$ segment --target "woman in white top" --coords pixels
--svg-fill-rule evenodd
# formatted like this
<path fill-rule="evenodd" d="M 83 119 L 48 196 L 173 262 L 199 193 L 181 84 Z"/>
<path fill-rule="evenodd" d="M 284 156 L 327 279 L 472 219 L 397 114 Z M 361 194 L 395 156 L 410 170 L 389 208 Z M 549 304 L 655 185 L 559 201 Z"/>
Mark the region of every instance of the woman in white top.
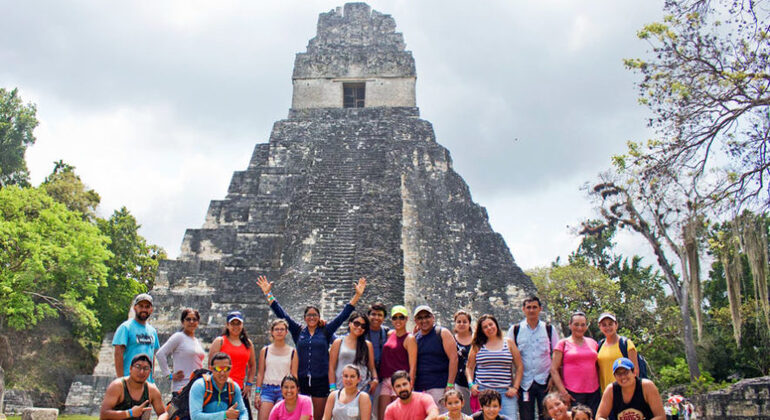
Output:
<path fill-rule="evenodd" d="M 344 366 L 350 364 L 355 365 L 359 372 L 361 380 L 358 386 L 360 390 L 375 390 L 378 383 L 377 371 L 375 367 L 373 345 L 364 338 L 368 335 L 369 323 L 368 317 L 354 311 L 349 318 L 349 333 L 345 336 L 334 341 L 329 352 L 329 371 L 328 375 L 331 391 L 342 388 L 342 375 Z"/>
<path fill-rule="evenodd" d="M 254 407 L 258 409 L 258 420 L 267 420 L 274 405 L 282 399 L 280 382 L 288 375 L 296 377 L 298 369 L 298 357 L 295 349 L 287 344 L 285 340 L 288 333 L 288 323 L 283 319 L 277 319 L 271 323 L 270 333 L 273 343 L 262 348 L 259 355 L 258 371 L 256 382 Z"/>
<path fill-rule="evenodd" d="M 199 324 L 200 316 L 198 311 L 190 308 L 184 308 L 181 314 L 182 331 L 175 332 L 157 352 L 158 363 L 164 376 L 168 377 L 172 382 L 172 394 L 176 395 L 188 382 L 192 372 L 203 367 L 205 352 L 200 342 L 195 336 L 195 332 Z M 170 354 L 172 358 L 175 371 L 171 374 L 167 359 Z"/>
<path fill-rule="evenodd" d="M 323 416 L 323 420 L 370 420 L 371 416 L 371 400 L 367 393 L 359 390 L 359 384 L 361 380 L 361 374 L 358 367 L 351 364 L 347 364 L 342 369 L 342 389 L 331 393 L 328 398 Z"/>

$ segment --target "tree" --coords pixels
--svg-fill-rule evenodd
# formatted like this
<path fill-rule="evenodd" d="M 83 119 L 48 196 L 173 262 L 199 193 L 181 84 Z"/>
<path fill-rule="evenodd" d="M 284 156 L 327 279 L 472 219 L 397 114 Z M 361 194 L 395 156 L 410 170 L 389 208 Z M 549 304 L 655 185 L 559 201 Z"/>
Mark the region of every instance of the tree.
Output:
<path fill-rule="evenodd" d="M 9 185 L 18 185 L 23 186 L 28 185 L 28 172 L 24 156 L 27 147 L 35 142 L 34 131 L 38 124 L 36 117 L 36 106 L 32 104 L 24 104 L 18 94 L 17 88 L 10 91 L 0 87 L 0 188 Z"/>
<path fill-rule="evenodd" d="M 98 225 L 103 234 L 110 238 L 110 243 L 108 247 L 113 256 L 107 261 L 108 273 L 106 283 L 99 288 L 94 307 L 102 323 L 102 331 L 112 331 L 126 318 L 127 311 L 135 295 L 146 291 L 152 288 L 160 259 L 166 258 L 165 250 L 155 245 L 148 245 L 146 239 L 137 233 L 140 226 L 135 219 L 126 208 L 122 208 L 114 212 L 108 220 L 98 219 Z"/>
<path fill-rule="evenodd" d="M 562 331 L 568 331 L 568 324 L 572 313 L 576 311 L 583 311 L 589 320 L 596 320 L 603 311 L 612 311 L 616 312 L 621 302 L 617 299 L 619 292 L 618 284 L 610 280 L 601 270 L 581 262 L 575 262 L 565 266 L 543 267 L 527 271 L 527 275 L 533 280 L 540 294 L 544 299 L 552 316 L 553 322 L 560 324 Z M 594 321 L 591 326 L 593 337 L 597 336 L 599 330 Z"/>
<path fill-rule="evenodd" d="M 616 171 L 603 174 L 600 181 L 589 192 L 589 196 L 596 203 L 605 225 L 626 228 L 641 235 L 648 243 L 679 307 L 680 311 L 685 352 L 691 378 L 695 379 L 700 376 L 691 317 L 691 281 L 701 281 L 698 279 L 691 279 L 688 267 L 690 263 L 686 245 L 687 231 L 693 221 L 699 219 L 697 197 L 687 196 L 693 191 L 681 187 L 679 180 L 670 170 L 653 178 L 639 170 L 635 164 L 624 157 L 617 157 L 615 161 Z M 584 232 L 590 233 L 598 227 L 587 222 L 584 226 Z M 679 260 L 680 266 L 678 273 L 671 257 L 671 252 Z M 631 156 L 636 156 L 635 148 L 631 147 Z M 700 302 L 693 302 L 696 307 L 700 308 Z"/>
<path fill-rule="evenodd" d="M 100 232 L 96 226 L 82 220 L 80 214 L 69 210 L 63 205 L 56 202 L 40 188 L 21 188 L 10 186 L 0 190 L 0 327 L 21 330 L 32 328 L 43 319 L 63 315 L 75 324 L 77 335 L 87 335 L 99 328 L 99 322 L 90 308 L 99 286 L 104 285 L 107 272 L 105 262 L 112 256 L 106 247 L 109 239 Z"/>
<path fill-rule="evenodd" d="M 722 183 L 712 192 L 711 199 L 767 208 L 770 185 L 770 72 L 768 61 L 770 54 L 770 10 L 763 0 L 668 0 L 665 5 L 665 21 L 646 25 L 639 33 L 639 38 L 648 41 L 652 49 L 649 59 L 630 59 L 625 61 L 626 66 L 641 73 L 644 79 L 639 83 L 640 101 L 654 113 L 650 123 L 663 137 L 653 143 L 648 155 L 650 170 L 659 172 L 664 168 L 679 167 L 700 181 L 713 175 L 710 169 L 720 168 Z"/>
<path fill-rule="evenodd" d="M 75 172 L 75 167 L 60 160 L 54 163 L 54 168 L 52 172 L 44 181 L 41 185 L 49 195 L 57 201 L 65 205 L 69 210 L 79 212 L 85 220 L 93 222 L 96 218 L 96 209 L 100 202 L 100 196 L 96 191 L 87 188 L 80 178 Z"/>

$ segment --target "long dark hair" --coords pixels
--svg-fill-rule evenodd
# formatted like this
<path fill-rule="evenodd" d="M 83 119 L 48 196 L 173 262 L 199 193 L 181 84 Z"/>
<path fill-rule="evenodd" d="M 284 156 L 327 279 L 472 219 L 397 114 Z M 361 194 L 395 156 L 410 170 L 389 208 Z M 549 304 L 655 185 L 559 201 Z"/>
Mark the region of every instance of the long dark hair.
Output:
<path fill-rule="evenodd" d="M 239 338 L 240 340 L 247 349 L 250 348 L 251 344 L 246 331 L 245 329 L 245 325 L 242 321 L 243 328 L 242 326 L 241 332 Z M 226 324 L 222 334 L 223 336 L 228 337 L 230 334 L 228 326 L 228 324 Z"/>
<path fill-rule="evenodd" d="M 306 306 L 303 313 L 303 317 L 307 315 L 307 312 L 311 309 L 315 310 L 318 314 L 319 316 L 318 327 L 321 328 L 325 327 L 326 323 L 326 321 L 320 318 L 320 310 L 317 306 L 313 305 L 309 305 L 307 306 Z"/>
<path fill-rule="evenodd" d="M 493 321 L 497 329 L 497 336 L 502 338 L 502 334 L 498 322 L 494 316 L 490 314 L 484 314 L 478 319 L 472 342 L 475 347 L 481 348 L 488 340 L 488 338 L 484 332 L 482 328 L 482 323 L 489 319 Z"/>
<path fill-rule="evenodd" d="M 358 318 L 362 318 L 364 321 L 364 331 L 361 336 L 357 337 L 356 346 L 356 352 L 354 360 L 354 364 L 361 366 L 368 366 L 369 356 L 366 337 L 369 331 L 369 322 L 368 317 L 354 310 L 351 314 L 348 320 L 348 324 L 354 321 Z"/>

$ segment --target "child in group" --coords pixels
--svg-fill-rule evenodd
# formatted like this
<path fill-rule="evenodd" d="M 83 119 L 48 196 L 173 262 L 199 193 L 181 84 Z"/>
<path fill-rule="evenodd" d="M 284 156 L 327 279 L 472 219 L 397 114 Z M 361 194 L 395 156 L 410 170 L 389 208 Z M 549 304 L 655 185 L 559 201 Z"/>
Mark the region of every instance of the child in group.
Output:
<path fill-rule="evenodd" d="M 472 418 L 461 411 L 464 405 L 464 398 L 461 392 L 455 389 L 448 389 L 439 402 L 447 408 L 448 412 L 438 417 L 438 420 L 472 420 Z"/>
<path fill-rule="evenodd" d="M 579 404 L 571 408 L 572 416 L 572 420 L 593 420 L 593 414 L 592 410 L 588 407 L 581 404 Z"/>

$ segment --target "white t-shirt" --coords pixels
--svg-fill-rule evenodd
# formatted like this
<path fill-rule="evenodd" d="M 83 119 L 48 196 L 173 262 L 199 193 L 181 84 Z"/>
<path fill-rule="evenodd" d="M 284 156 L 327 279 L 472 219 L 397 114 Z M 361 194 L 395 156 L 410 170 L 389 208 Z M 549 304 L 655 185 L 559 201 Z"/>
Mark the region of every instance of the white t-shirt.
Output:
<path fill-rule="evenodd" d="M 166 377 L 171 373 L 168 366 L 167 357 L 172 355 L 174 372 L 181 370 L 184 372 L 184 378 L 180 381 L 173 381 L 172 386 L 172 391 L 177 392 L 186 385 L 192 372 L 203 367 L 204 361 L 206 354 L 200 342 L 197 338 L 191 337 L 181 332 L 175 332 L 157 352 L 158 363 L 161 369 L 162 374 Z"/>

